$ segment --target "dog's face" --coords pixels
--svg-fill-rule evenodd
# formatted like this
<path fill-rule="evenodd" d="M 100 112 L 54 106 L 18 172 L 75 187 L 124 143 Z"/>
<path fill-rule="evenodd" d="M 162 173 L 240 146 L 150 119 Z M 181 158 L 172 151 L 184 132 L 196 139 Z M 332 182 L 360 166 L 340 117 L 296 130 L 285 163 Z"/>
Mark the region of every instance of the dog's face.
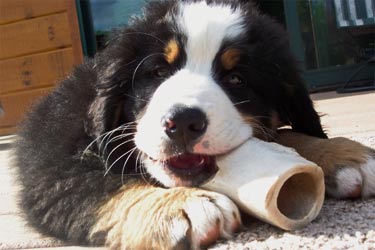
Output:
<path fill-rule="evenodd" d="M 282 123 L 288 123 L 286 103 L 281 104 L 294 89 L 287 80 L 289 71 L 295 71 L 292 58 L 289 53 L 286 35 L 271 19 L 259 14 L 252 4 L 233 1 L 167 1 L 151 4 L 146 10 L 144 18 L 135 20 L 131 26 L 117 36 L 116 40 L 103 57 L 111 60 L 103 63 L 101 79 L 112 87 L 105 102 L 104 118 L 107 122 L 103 126 L 105 131 L 135 120 L 130 140 L 125 136 L 124 141 L 134 141 L 137 150 L 142 153 L 139 157 L 150 175 L 165 186 L 196 186 L 202 184 L 216 173 L 215 156 L 226 153 L 237 147 L 250 137 L 270 135 Z M 126 150 L 118 154 L 125 159 Z"/>
<path fill-rule="evenodd" d="M 173 22 L 176 31 L 172 37 L 162 45 L 164 51 L 159 55 L 168 65 L 160 65 L 161 74 L 165 74 L 165 77 L 153 94 L 146 108 L 138 117 L 137 132 L 135 136 L 135 142 L 138 148 L 149 157 L 145 160 L 146 167 L 149 173 L 167 186 L 199 184 L 216 172 L 214 156 L 228 152 L 242 143 L 253 134 L 252 128 L 243 118 L 234 105 L 235 99 L 246 102 L 252 98 L 249 94 L 234 98 L 236 95 L 230 93 L 231 89 L 238 88 L 246 84 L 240 71 L 235 66 L 240 63 L 240 50 L 233 45 L 244 32 L 244 20 L 241 11 L 232 9 L 228 6 L 215 5 L 211 6 L 204 2 L 179 4 L 174 13 L 169 12 L 164 18 L 169 22 Z"/>

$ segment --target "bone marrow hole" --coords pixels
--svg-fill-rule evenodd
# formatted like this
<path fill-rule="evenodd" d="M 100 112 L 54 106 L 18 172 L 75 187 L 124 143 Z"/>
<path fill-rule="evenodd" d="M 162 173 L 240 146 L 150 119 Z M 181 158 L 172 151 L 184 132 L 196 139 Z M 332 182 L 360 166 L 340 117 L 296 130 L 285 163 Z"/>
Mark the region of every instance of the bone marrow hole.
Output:
<path fill-rule="evenodd" d="M 314 206 L 316 200 L 319 195 L 318 190 L 319 190 L 318 183 L 314 178 L 314 176 L 308 173 L 300 173 L 292 176 L 284 182 L 284 184 L 280 190 L 279 194 L 277 198 L 277 206 L 279 210 L 282 214 L 290 219 L 295 220 L 300 220 L 307 216 L 310 212 Z"/>

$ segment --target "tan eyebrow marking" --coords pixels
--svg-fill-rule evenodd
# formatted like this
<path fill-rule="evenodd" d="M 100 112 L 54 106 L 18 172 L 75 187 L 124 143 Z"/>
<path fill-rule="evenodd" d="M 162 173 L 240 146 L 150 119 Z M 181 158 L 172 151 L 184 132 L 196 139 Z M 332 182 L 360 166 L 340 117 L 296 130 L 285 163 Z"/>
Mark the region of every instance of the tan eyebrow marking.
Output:
<path fill-rule="evenodd" d="M 179 52 L 179 47 L 177 41 L 173 39 L 171 39 L 167 44 L 167 45 L 164 50 L 165 56 L 165 58 L 169 64 L 171 64 L 176 60 L 178 56 L 180 51 Z"/>
<path fill-rule="evenodd" d="M 224 52 L 221 57 L 221 62 L 224 67 L 226 70 L 230 70 L 234 68 L 237 64 L 240 58 L 240 54 L 241 54 L 239 49 L 231 48 L 233 49 L 229 49 Z"/>

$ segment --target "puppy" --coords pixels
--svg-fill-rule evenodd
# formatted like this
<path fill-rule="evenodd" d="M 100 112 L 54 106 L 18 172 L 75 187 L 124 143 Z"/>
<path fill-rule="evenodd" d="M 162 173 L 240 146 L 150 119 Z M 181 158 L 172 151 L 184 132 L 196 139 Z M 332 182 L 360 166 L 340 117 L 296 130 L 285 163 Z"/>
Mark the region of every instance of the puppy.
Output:
<path fill-rule="evenodd" d="M 251 137 L 278 141 L 282 144 L 295 147 L 302 155 L 320 164 L 325 171 L 328 194 L 342 198 L 374 195 L 375 182 L 374 152 L 358 143 L 343 139 L 327 139 L 292 56 L 285 31 L 270 18 L 260 13 L 250 1 L 230 0 L 164 0 L 148 3 L 142 16 L 133 18 L 129 27 L 116 32 L 105 50 L 81 65 L 50 94 L 44 98 L 34 107 L 21 127 L 16 148 L 16 163 L 20 182 L 22 186 L 21 203 L 29 222 L 41 232 L 76 244 L 106 245 L 112 249 L 196 249 L 211 244 L 221 237 L 228 238 L 240 227 L 241 219 L 236 205 L 224 195 L 199 189 L 201 185 L 214 176 L 217 170 L 215 156 L 229 152 Z M 289 124 L 293 130 L 278 133 L 277 128 Z"/>

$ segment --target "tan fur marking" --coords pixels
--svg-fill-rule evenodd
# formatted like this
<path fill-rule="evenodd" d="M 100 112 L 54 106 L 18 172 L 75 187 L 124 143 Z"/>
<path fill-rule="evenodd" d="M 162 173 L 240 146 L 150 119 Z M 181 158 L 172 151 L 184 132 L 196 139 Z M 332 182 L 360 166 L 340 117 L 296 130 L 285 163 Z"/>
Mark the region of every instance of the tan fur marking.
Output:
<path fill-rule="evenodd" d="M 182 208 L 187 199 L 192 196 L 201 191 L 193 188 L 181 188 L 167 189 L 156 187 L 135 181 L 127 184 L 98 210 L 97 216 L 98 220 L 91 232 L 91 238 L 103 232 L 107 233 L 106 244 L 110 249 L 135 249 L 144 250 L 155 249 L 166 250 L 172 248 L 171 243 L 174 239 L 169 239 L 170 235 L 169 232 L 173 232 L 173 228 L 176 224 L 174 218 L 180 219 L 181 226 L 186 228 L 187 233 L 190 226 L 183 212 Z M 156 237 L 149 237 L 152 235 Z M 182 224 L 186 222 L 186 225 Z"/>
<path fill-rule="evenodd" d="M 251 126 L 253 130 L 253 137 L 266 141 L 275 141 L 276 129 L 272 128 L 269 128 L 263 125 L 259 120 L 252 116 L 240 112 L 240 114 L 244 122 Z M 268 118 L 273 119 L 273 117 Z M 273 122 L 272 120 L 270 121 Z"/>
<path fill-rule="evenodd" d="M 172 64 L 177 58 L 179 54 L 180 53 L 178 44 L 176 40 L 172 39 L 167 44 L 167 45 L 164 50 L 165 56 L 165 58 L 169 64 Z"/>
<path fill-rule="evenodd" d="M 237 64 L 240 58 L 240 50 L 236 49 L 228 49 L 222 54 L 221 58 L 221 62 L 225 69 L 228 70 L 232 70 Z"/>
<path fill-rule="evenodd" d="M 347 166 L 358 167 L 365 163 L 368 156 L 372 150 L 359 143 L 342 137 L 340 137 L 329 139 L 323 139 L 309 136 L 287 130 L 281 130 L 278 142 L 283 145 L 294 148 L 302 156 L 310 161 L 314 162 L 322 168 L 326 176 L 334 177 L 338 167 Z"/>

